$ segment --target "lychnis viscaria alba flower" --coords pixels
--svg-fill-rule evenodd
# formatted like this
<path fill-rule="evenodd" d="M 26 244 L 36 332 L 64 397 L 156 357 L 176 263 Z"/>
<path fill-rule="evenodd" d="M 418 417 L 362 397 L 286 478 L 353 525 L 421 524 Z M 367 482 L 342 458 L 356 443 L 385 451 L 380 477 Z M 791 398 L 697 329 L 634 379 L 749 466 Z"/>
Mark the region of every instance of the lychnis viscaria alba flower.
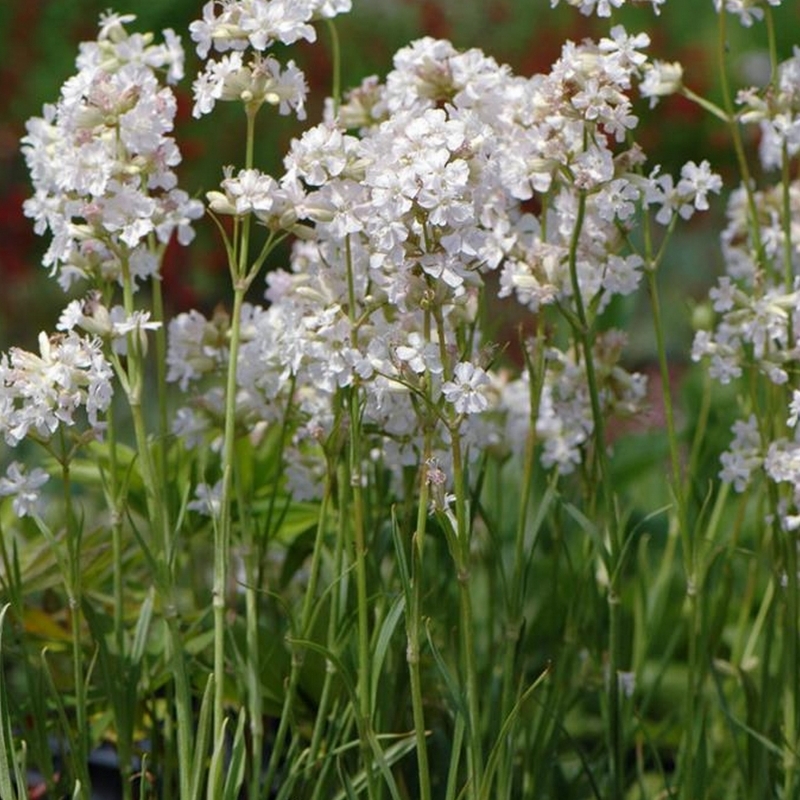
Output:
<path fill-rule="evenodd" d="M 82 44 L 77 73 L 64 84 L 58 104 L 45 106 L 43 116 L 29 121 L 22 148 L 32 177 L 35 193 L 24 205 L 25 214 L 34 219 L 36 232 L 53 236 L 43 261 L 65 288 L 80 277 L 98 280 L 150 277 L 158 273 L 158 258 L 150 246 L 151 237 L 163 246 L 176 234 L 181 245 L 192 240 L 191 222 L 202 214 L 202 205 L 178 188 L 174 168 L 182 158 L 171 133 L 177 105 L 171 89 L 160 82 L 162 74 L 170 84 L 183 75 L 183 54 L 179 39 L 170 29 L 164 32 L 164 44 L 153 44 L 151 35 L 129 34 L 124 27 L 134 16 L 102 15 L 98 40 Z"/>

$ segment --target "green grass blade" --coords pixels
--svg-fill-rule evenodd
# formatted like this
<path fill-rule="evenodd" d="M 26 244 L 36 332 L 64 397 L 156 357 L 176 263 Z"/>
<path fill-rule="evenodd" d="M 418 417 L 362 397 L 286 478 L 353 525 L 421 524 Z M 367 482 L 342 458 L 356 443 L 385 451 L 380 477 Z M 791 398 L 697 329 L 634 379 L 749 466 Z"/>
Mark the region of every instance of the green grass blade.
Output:
<path fill-rule="evenodd" d="M 377 704 L 377 695 L 382 669 L 391 639 L 406 607 L 406 599 L 404 595 L 398 595 L 393 602 L 382 623 L 376 642 L 372 658 L 372 685 L 371 689 L 372 699 L 372 707 L 375 708 Z"/>
<path fill-rule="evenodd" d="M 211 718 L 213 690 L 213 673 L 208 676 L 202 700 L 196 729 L 197 735 L 190 779 L 190 800 L 200 800 L 201 796 L 203 778 L 205 771 L 211 724 Z"/>
<path fill-rule="evenodd" d="M 19 768 L 15 757 L 9 708 L 7 699 L 4 670 L 0 670 L 0 797 L 15 800 L 22 797 L 17 792 L 17 787 L 26 785 L 20 782 Z M 2 643 L 2 635 L 4 627 L 5 617 L 10 606 L 7 602 L 0 612 L 0 656 L 3 652 Z M 12 784 L 11 775 L 15 776 L 16 786 Z"/>
<path fill-rule="evenodd" d="M 243 708 L 240 712 L 229 763 L 223 791 L 223 800 L 237 800 L 245 776 L 245 747 L 244 728 L 246 715 Z"/>

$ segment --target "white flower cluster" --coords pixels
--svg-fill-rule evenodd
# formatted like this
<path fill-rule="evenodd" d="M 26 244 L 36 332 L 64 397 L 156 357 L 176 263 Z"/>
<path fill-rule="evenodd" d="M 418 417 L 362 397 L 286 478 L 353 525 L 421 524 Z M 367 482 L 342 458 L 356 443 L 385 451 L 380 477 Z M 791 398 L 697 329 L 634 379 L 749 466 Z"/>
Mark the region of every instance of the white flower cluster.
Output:
<path fill-rule="evenodd" d="M 25 214 L 35 220 L 35 232 L 42 234 L 49 230 L 53 238 L 44 260 L 65 288 L 78 278 L 119 279 L 124 269 L 137 279 L 156 274 L 160 262 L 147 241 L 153 235 L 164 245 L 176 231 L 182 245 L 192 240 L 191 222 L 203 213 L 202 205 L 178 188 L 174 168 L 180 161 L 179 151 L 170 133 L 177 105 L 172 90 L 159 84 L 158 75 L 165 72 L 166 80 L 173 83 L 183 75 L 183 54 L 179 38 L 170 29 L 164 32 L 165 44 L 152 44 L 152 35 L 128 34 L 124 26 L 135 17 L 103 14 L 97 41 L 82 44 L 77 62 L 78 73 L 64 84 L 58 104 L 45 106 L 43 117 L 30 120 L 22 146 L 36 192 L 24 205 Z"/>
<path fill-rule="evenodd" d="M 800 357 L 800 286 L 796 277 L 800 267 L 800 183 L 794 181 L 785 188 L 780 184 L 749 194 L 743 186 L 731 194 L 728 206 L 728 224 L 720 237 L 727 270 L 710 293 L 710 298 L 719 317 L 715 329 L 697 331 L 692 350 L 693 361 L 710 358 L 710 375 L 724 384 L 743 375 L 743 370 L 753 368 L 778 385 L 788 383 L 790 366 Z M 756 211 L 757 221 L 750 220 L 751 202 Z M 753 224 L 758 225 L 759 242 L 754 239 Z M 787 228 L 785 220 L 786 208 L 791 216 Z"/>
<path fill-rule="evenodd" d="M 742 108 L 740 118 L 743 123 L 758 123 L 761 133 L 759 151 L 762 164 L 768 170 L 780 169 L 784 155 L 784 148 L 788 157 L 793 157 L 800 153 L 800 48 L 795 47 L 793 57 L 778 65 L 777 78 L 774 86 L 770 86 L 769 92 L 752 88 L 740 92 L 737 99 Z"/>
<path fill-rule="evenodd" d="M 146 330 L 155 330 L 161 327 L 161 323 L 150 320 L 150 311 L 135 311 L 129 314 L 119 305 L 108 308 L 103 304 L 99 291 L 91 291 L 83 300 L 72 300 L 62 312 L 56 327 L 60 331 L 71 331 L 77 328 L 111 342 L 112 350 L 121 355 L 127 355 L 128 337 L 134 335 L 141 353 L 147 352 Z"/>
<path fill-rule="evenodd" d="M 695 335 L 692 351 L 693 361 L 708 360 L 710 376 L 725 384 L 744 376 L 763 376 L 778 398 L 781 391 L 791 396 L 787 421 L 775 417 L 774 404 L 766 414 L 751 413 L 733 426 L 733 440 L 721 459 L 721 478 L 742 493 L 756 476 L 763 474 L 771 482 L 791 485 L 791 497 L 781 497 L 780 522 L 786 530 L 800 529 L 800 446 L 798 442 L 797 415 L 800 408 L 800 393 L 793 388 L 800 351 L 800 181 L 791 178 L 793 162 L 800 150 L 800 50 L 795 49 L 793 57 L 778 65 L 774 81 L 764 89 L 750 88 L 738 92 L 740 122 L 760 126 L 759 153 L 764 171 L 781 170 L 781 180 L 762 189 L 743 185 L 730 194 L 727 211 L 728 223 L 720 237 L 726 272 L 708 294 L 717 318 L 713 328 L 700 330 Z M 739 14 L 744 25 L 763 17 L 763 3 L 727 0 L 725 10 Z M 785 436 L 788 429 L 795 429 L 795 437 Z"/>
<path fill-rule="evenodd" d="M 283 69 L 277 58 L 261 54 L 276 43 L 290 45 L 302 39 L 312 42 L 316 40 L 316 31 L 311 23 L 316 19 L 329 18 L 350 10 L 351 0 L 211 0 L 204 5 L 202 18 L 190 24 L 190 33 L 201 59 L 206 59 L 211 50 L 225 54 L 219 60 L 209 59 L 193 84 L 195 101 L 193 116 L 198 117 L 210 113 L 218 100 L 237 101 L 256 108 L 265 102 L 279 107 L 280 114 L 295 112 L 300 120 L 305 118 L 304 104 L 307 88 L 304 75 L 291 60 Z M 247 50 L 253 51 L 246 60 Z"/>
<path fill-rule="evenodd" d="M 99 430 L 101 425 L 98 415 L 108 409 L 112 396 L 112 369 L 104 357 L 100 340 L 81 336 L 74 332 L 49 337 L 43 333 L 39 336 L 39 355 L 15 347 L 0 357 L 0 432 L 9 446 L 15 446 L 27 436 L 31 435 L 42 440 L 49 440 L 61 426 L 73 426 L 76 421 L 76 413 L 83 408 L 91 428 Z"/>
<path fill-rule="evenodd" d="M 647 68 L 646 35 L 631 36 L 620 25 L 598 43 L 567 44 L 550 73 L 523 79 L 477 50 L 458 52 L 449 42 L 424 38 L 399 51 L 384 84 L 372 77 L 346 96 L 342 105 L 292 143 L 280 180 L 253 170 L 227 171 L 219 191 L 209 192 L 209 204 L 216 213 L 249 216 L 271 229 L 298 233 L 290 270 L 269 273 L 268 308 L 246 306 L 242 320 L 243 341 L 238 362 L 238 413 L 249 430 L 280 420 L 290 407 L 295 425 L 286 474 L 296 497 L 308 497 L 321 490 L 322 443 L 339 429 L 334 397 L 341 388 L 364 387 L 362 421 L 373 451 L 400 482 L 403 467 L 420 463 L 425 432 L 435 428 L 433 459 L 442 475 L 449 471 L 449 437 L 456 425 L 470 455 L 487 446 L 515 446 L 526 438 L 503 433 L 524 428 L 530 415 L 526 389 L 519 381 L 508 382 L 491 370 L 491 353 L 474 332 L 478 298 L 487 272 L 499 270 L 500 297 L 513 295 L 533 310 L 549 305 L 574 306 L 569 258 L 575 257 L 579 292 L 592 313 L 600 313 L 614 295 L 626 295 L 637 289 L 645 263 L 638 255 L 625 251 L 624 236 L 639 206 L 656 205 L 660 223 L 708 207 L 708 196 L 722 185 L 707 163 L 685 165 L 677 184 L 657 171 L 642 175 L 643 153 L 628 141 L 637 122 L 629 95 Z M 193 404 L 179 411 L 174 430 L 190 445 L 219 438 L 220 393 L 215 382 L 228 360 L 228 320 L 220 315 L 210 320 L 193 311 L 170 322 L 169 379 L 199 393 Z M 594 430 L 584 367 L 574 354 L 551 347 L 538 433 L 545 446 L 544 462 L 567 473 L 579 462 Z M 612 332 L 595 342 L 604 413 L 631 412 L 644 400 L 644 379 L 619 367 L 622 339 Z M 238 36 L 236 47 L 251 46 L 250 38 Z M 217 39 L 202 34 L 209 47 Z"/>
<path fill-rule="evenodd" d="M 777 484 L 788 484 L 790 496 L 780 501 L 779 519 L 784 531 L 800 531 L 800 427 L 797 422 L 800 415 L 800 391 L 793 390 L 784 428 L 794 432 L 788 436 L 782 436 L 764 445 L 765 435 L 760 431 L 756 416 L 752 413 L 746 421 L 737 421 L 732 428 L 734 436 L 729 448 L 721 457 L 722 469 L 720 476 L 722 480 L 733 485 L 737 492 L 743 492 L 761 470 L 769 480 Z"/>
<path fill-rule="evenodd" d="M 575 350 L 564 352 L 551 346 L 546 352 L 546 370 L 536 422 L 536 434 L 543 447 L 541 462 L 547 468 L 555 467 L 562 475 L 570 474 L 582 462 L 585 448 L 590 445 L 595 428 L 584 361 Z M 647 387 L 645 375 L 627 372 L 619 363 L 627 339 L 622 332 L 610 330 L 597 337 L 593 354 L 598 376 L 603 416 L 626 418 L 636 413 L 644 405 Z M 501 403 L 506 414 L 505 440 L 514 452 L 521 453 L 525 443 L 530 410 L 530 394 L 529 375 L 525 375 L 503 386 Z"/>
<path fill-rule="evenodd" d="M 713 0 L 715 10 L 719 13 L 724 10 L 730 13 L 737 15 L 742 25 L 749 27 L 756 21 L 762 20 L 764 16 L 764 5 L 776 7 L 781 5 L 782 0 Z M 619 8 L 627 3 L 634 4 L 650 4 L 657 15 L 660 13 L 661 7 L 667 0 L 566 0 L 567 4 L 578 8 L 580 12 L 588 16 L 596 13 L 598 17 L 610 17 L 614 8 Z M 559 5 L 560 0 L 551 0 L 551 8 Z"/>

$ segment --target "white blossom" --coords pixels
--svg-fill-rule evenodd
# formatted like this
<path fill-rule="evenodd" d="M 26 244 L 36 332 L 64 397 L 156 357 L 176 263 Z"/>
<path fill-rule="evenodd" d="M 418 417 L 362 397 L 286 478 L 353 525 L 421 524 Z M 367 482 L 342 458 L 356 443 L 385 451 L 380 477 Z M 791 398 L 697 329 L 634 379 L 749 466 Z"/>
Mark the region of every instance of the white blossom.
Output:
<path fill-rule="evenodd" d="M 49 479 L 49 475 L 43 470 L 38 467 L 26 473 L 25 466 L 15 460 L 9 466 L 4 477 L 0 479 L 0 496 L 11 496 L 14 513 L 21 518 L 38 512 L 41 504 L 40 489 Z"/>

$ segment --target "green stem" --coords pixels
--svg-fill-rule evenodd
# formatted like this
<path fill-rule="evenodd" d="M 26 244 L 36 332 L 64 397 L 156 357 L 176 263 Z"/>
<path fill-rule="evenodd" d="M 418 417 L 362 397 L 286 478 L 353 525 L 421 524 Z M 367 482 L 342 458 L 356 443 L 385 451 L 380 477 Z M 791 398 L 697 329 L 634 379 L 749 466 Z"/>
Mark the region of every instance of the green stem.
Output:
<path fill-rule="evenodd" d="M 586 211 L 586 193 L 579 191 L 577 213 L 569 250 L 569 269 L 577 322 L 573 327 L 583 355 L 594 426 L 595 458 L 600 477 L 605 523 L 609 544 L 608 554 L 609 654 L 609 715 L 608 738 L 611 800 L 621 800 L 624 794 L 623 783 L 623 749 L 618 676 L 621 662 L 620 596 L 619 592 L 622 546 L 614 503 L 614 494 L 606 446 L 605 419 L 601 405 L 592 344 L 595 325 L 589 322 L 581 292 L 577 268 L 578 249 Z"/>
<path fill-rule="evenodd" d="M 448 423 L 450 435 L 455 503 L 455 542 L 451 552 L 455 563 L 459 595 L 459 630 L 462 667 L 464 676 L 467 705 L 467 748 L 468 796 L 477 800 L 483 777 L 483 760 L 480 736 L 480 714 L 479 709 L 473 615 L 470 589 L 471 531 L 468 503 L 468 488 L 465 475 L 460 430 L 461 419 L 457 416 Z M 440 307 L 435 305 L 430 309 L 436 324 L 445 380 L 452 378 L 453 368 L 449 362 L 446 344 L 447 340 L 443 315 Z"/>
<path fill-rule="evenodd" d="M 785 670 L 783 685 L 785 697 L 783 704 L 784 716 L 783 730 L 784 746 L 784 798 L 795 797 L 797 772 L 798 714 L 798 693 L 797 689 L 800 672 L 798 665 L 798 593 L 798 562 L 796 542 L 793 537 L 783 536 L 786 563 L 787 583 L 786 589 L 784 633 L 786 641 Z"/>
<path fill-rule="evenodd" d="M 245 670 L 248 722 L 250 733 L 249 751 L 251 757 L 250 768 L 250 786 L 249 797 L 257 798 L 262 784 L 261 769 L 264 737 L 263 714 L 263 699 L 261 673 L 261 648 L 258 619 L 258 596 L 259 562 L 257 558 L 253 520 L 243 514 L 242 525 L 244 550 L 245 586 L 245 615 L 246 649 L 247 656 Z M 247 505 L 240 481 L 237 481 L 237 500 L 240 509 L 246 509 Z"/>
<path fill-rule="evenodd" d="M 166 482 L 167 470 L 167 461 L 166 457 L 169 428 L 169 421 L 167 403 L 167 336 L 163 296 L 162 280 L 152 280 L 153 312 L 154 320 L 161 323 L 160 327 L 155 330 L 156 355 L 155 359 L 156 373 L 156 383 L 158 402 L 158 450 L 159 458 L 157 464 L 159 472 L 159 478 L 162 485 Z"/>
<path fill-rule="evenodd" d="M 235 457 L 237 373 L 241 333 L 241 315 L 245 294 L 252 278 L 248 276 L 251 218 L 248 214 L 241 222 L 235 244 L 236 261 L 229 264 L 233 282 L 234 298 L 229 339 L 229 357 L 226 381 L 222 461 L 222 483 L 219 510 L 214 526 L 214 574 L 212 596 L 214 627 L 214 665 L 213 742 L 218 742 L 224 733 L 226 606 L 226 592 L 229 569 L 232 532 L 232 476 Z M 246 106 L 247 133 L 246 138 L 245 169 L 250 169 L 253 163 L 255 124 L 258 107 Z"/>
<path fill-rule="evenodd" d="M 109 494 L 108 499 L 111 518 L 110 524 L 111 530 L 113 569 L 113 621 L 115 646 L 117 655 L 122 661 L 126 656 L 124 606 L 122 505 L 120 497 L 118 474 L 116 430 L 114 420 L 113 406 L 106 413 L 106 440 L 108 444 L 109 460 Z M 132 791 L 131 773 L 132 769 L 132 730 L 128 727 L 130 720 L 116 716 L 118 761 L 122 778 L 123 800 L 132 800 Z M 111 708 L 117 710 L 117 704 L 111 702 Z"/>
<path fill-rule="evenodd" d="M 223 440 L 222 477 L 222 488 L 219 515 L 214 526 L 214 577 L 212 595 L 214 623 L 214 742 L 218 741 L 223 733 L 224 715 L 226 612 L 226 596 L 230 559 L 230 551 L 232 524 L 231 494 L 233 465 L 235 460 L 237 368 L 241 329 L 241 312 L 244 301 L 245 287 L 239 284 L 235 288 L 230 332 L 229 357 L 226 385 L 226 404 Z"/>
<path fill-rule="evenodd" d="M 757 264 L 763 268 L 766 262 L 754 193 L 754 185 L 745 151 L 738 119 L 736 115 L 730 90 L 730 86 L 727 69 L 727 52 L 726 15 L 723 11 L 719 14 L 718 43 L 718 58 L 724 107 L 725 107 L 743 187 L 745 189 L 750 217 L 750 225 L 756 257 Z"/>
<path fill-rule="evenodd" d="M 364 499 L 362 479 L 361 412 L 359 384 L 357 378 L 347 392 L 349 424 L 349 484 L 351 488 L 352 512 L 351 536 L 355 560 L 357 607 L 358 647 L 358 674 L 357 689 L 359 708 L 360 730 L 371 732 L 372 719 L 371 700 L 371 674 L 369 621 L 366 560 L 367 549 L 364 516 Z M 348 312 L 351 328 L 351 347 L 358 349 L 358 314 L 350 236 L 345 239 L 346 270 L 348 295 Z M 369 797 L 375 797 L 375 791 L 370 742 L 361 741 Z"/>
<path fill-rule="evenodd" d="M 423 459 L 420 471 L 420 487 L 416 526 L 412 541 L 412 576 L 411 607 L 407 609 L 406 617 L 407 647 L 407 660 L 409 672 L 418 769 L 420 800 L 431 800 L 430 776 L 420 663 L 420 623 L 422 615 L 422 564 L 423 548 L 428 515 L 429 492 L 428 463 L 431 456 L 431 432 L 426 430 Z"/>
<path fill-rule="evenodd" d="M 523 462 L 520 505 L 518 511 L 508 617 L 506 631 L 500 711 L 501 725 L 506 720 L 513 706 L 514 698 L 516 653 L 523 627 L 525 540 L 534 486 L 534 476 L 537 436 L 536 427 L 545 374 L 544 320 L 541 314 L 537 321 L 537 347 L 535 364 L 527 350 L 525 358 L 529 381 L 529 399 L 530 413 Z M 505 760 L 506 768 L 498 770 L 497 799 L 502 800 L 510 798 L 512 786 L 511 766 L 512 750 L 508 746 Z"/>
<path fill-rule="evenodd" d="M 460 432 L 457 425 L 451 428 L 451 448 L 453 463 L 457 545 L 457 579 L 459 591 L 460 634 L 463 667 L 466 678 L 466 693 L 468 717 L 467 733 L 468 737 L 468 748 L 469 796 L 476 799 L 480 797 L 480 788 L 483 778 L 483 761 L 480 732 L 480 719 L 474 631 L 475 626 L 473 617 L 470 584 L 470 527 L 468 515 L 467 490 Z"/>
<path fill-rule="evenodd" d="M 128 335 L 127 372 L 124 382 L 133 423 L 140 473 L 144 484 L 148 517 L 152 528 L 159 540 L 161 555 L 158 572 L 154 577 L 163 601 L 163 613 L 168 633 L 168 658 L 171 664 L 176 693 L 176 712 L 178 727 L 178 764 L 181 797 L 190 797 L 192 755 L 194 738 L 190 688 L 185 663 L 182 638 L 179 624 L 174 582 L 173 545 L 163 484 L 158 479 L 142 410 L 144 367 L 138 335 L 134 332 Z M 134 312 L 133 284 L 127 260 L 123 257 L 122 264 L 124 306 L 128 316 Z"/>
<path fill-rule="evenodd" d="M 318 516 L 314 546 L 312 552 L 308 583 L 304 596 L 299 629 L 299 636 L 304 639 L 309 637 L 309 631 L 317 598 L 317 587 L 324 546 L 324 539 L 328 518 L 328 510 L 332 488 L 333 478 L 329 469 L 326 475 L 326 482 Z M 291 666 L 285 692 L 284 702 L 278 727 L 273 743 L 272 750 L 263 785 L 268 788 L 272 786 L 282 757 L 292 709 L 295 700 L 303 659 L 297 647 L 292 647 Z"/>
<path fill-rule="evenodd" d="M 113 586 L 114 606 L 113 610 L 115 639 L 118 655 L 124 655 L 124 588 L 122 556 L 122 513 L 118 475 L 117 448 L 115 417 L 113 407 L 109 407 L 106 416 L 106 440 L 108 444 L 109 462 L 109 494 L 108 498 L 111 521 L 113 570 Z"/>
<path fill-rule="evenodd" d="M 333 111 L 335 117 L 338 112 L 341 99 L 341 51 L 338 33 L 335 25 L 332 19 L 328 18 L 326 20 L 331 39 L 332 71 L 332 93 Z"/>
<path fill-rule="evenodd" d="M 76 729 L 74 742 L 76 747 L 75 759 L 76 777 L 81 783 L 81 800 L 89 800 L 90 784 L 88 769 L 88 757 L 90 748 L 86 690 L 81 630 L 81 596 L 82 592 L 81 569 L 81 544 L 82 534 L 73 507 L 69 459 L 62 430 L 62 455 L 61 459 L 62 483 L 67 533 L 67 569 L 69 574 L 65 575 L 71 626 L 71 632 Z"/>
<path fill-rule="evenodd" d="M 309 758 L 305 773 L 306 780 L 310 781 L 318 768 L 317 761 L 319 757 L 324 730 L 328 725 L 329 706 L 332 700 L 332 689 L 335 672 L 333 665 L 326 661 L 326 669 L 321 698 L 315 721 L 309 748 Z M 341 616 L 342 599 L 339 586 L 335 586 L 331 594 L 330 611 L 327 632 L 327 648 L 333 653 L 336 648 L 336 643 L 342 621 Z M 344 575 L 344 562 L 346 534 L 344 514 L 339 514 L 338 527 L 333 558 L 333 574 L 337 580 Z M 346 483 L 346 470 L 341 463 L 338 469 L 340 493 L 344 490 Z M 317 784 L 312 800 L 318 796 L 324 786 L 321 779 Z M 331 481 L 329 477 L 326 481 L 326 493 L 331 492 Z M 308 635 L 304 631 L 303 636 Z"/>

